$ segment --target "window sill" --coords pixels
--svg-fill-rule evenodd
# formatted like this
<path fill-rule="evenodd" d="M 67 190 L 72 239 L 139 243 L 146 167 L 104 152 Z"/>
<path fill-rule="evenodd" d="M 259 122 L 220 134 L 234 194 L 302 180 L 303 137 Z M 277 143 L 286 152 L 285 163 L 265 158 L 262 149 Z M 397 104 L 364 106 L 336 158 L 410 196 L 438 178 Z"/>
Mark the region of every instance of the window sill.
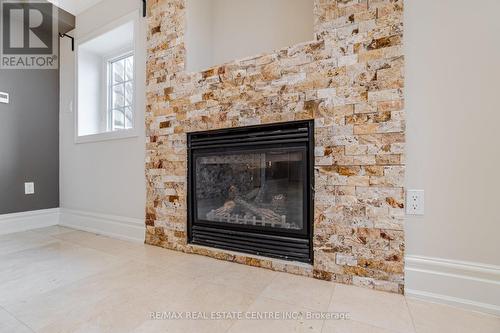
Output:
<path fill-rule="evenodd" d="M 107 132 L 101 133 L 82 136 L 75 136 L 75 144 L 89 143 L 107 141 L 112 140 L 116 140 L 134 138 L 138 137 L 137 131 L 134 129 L 129 129 L 127 130 L 120 130 L 112 132 Z"/>

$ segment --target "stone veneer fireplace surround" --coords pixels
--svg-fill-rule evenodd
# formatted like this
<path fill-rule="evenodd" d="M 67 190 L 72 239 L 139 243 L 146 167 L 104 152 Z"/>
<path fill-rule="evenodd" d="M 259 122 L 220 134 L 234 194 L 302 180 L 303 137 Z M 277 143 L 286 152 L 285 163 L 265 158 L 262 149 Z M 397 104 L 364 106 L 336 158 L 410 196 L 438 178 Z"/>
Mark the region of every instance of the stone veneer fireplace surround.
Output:
<path fill-rule="evenodd" d="M 198 73 L 185 73 L 185 0 L 149 0 L 148 5 L 148 45 L 146 122 L 147 138 L 146 173 L 148 187 L 146 214 L 146 243 L 186 252 L 201 254 L 221 259 L 343 283 L 400 293 L 404 293 L 404 178 L 405 118 L 403 92 L 404 86 L 404 59 L 402 45 L 403 23 L 403 2 L 399 0 L 314 0 L 315 40 L 275 51 L 217 66 Z M 315 260 L 312 266 L 188 244 L 187 155 L 187 133 L 299 120 L 315 120 L 314 170 L 315 176 L 313 250 Z"/>

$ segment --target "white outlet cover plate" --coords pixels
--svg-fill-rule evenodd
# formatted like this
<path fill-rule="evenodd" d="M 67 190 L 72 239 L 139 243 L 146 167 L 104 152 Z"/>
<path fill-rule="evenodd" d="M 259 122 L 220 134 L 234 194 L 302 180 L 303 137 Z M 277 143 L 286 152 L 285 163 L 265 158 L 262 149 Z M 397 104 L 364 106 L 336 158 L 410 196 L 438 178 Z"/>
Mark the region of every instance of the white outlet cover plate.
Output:
<path fill-rule="evenodd" d="M 425 204 L 424 190 L 409 190 L 407 191 L 406 200 L 406 213 L 409 215 L 424 215 L 424 202 Z"/>
<path fill-rule="evenodd" d="M 26 195 L 33 194 L 35 193 L 34 184 L 33 182 L 26 182 L 25 185 L 25 193 Z"/>
<path fill-rule="evenodd" d="M 5 92 L 0 92 L 0 103 L 8 104 L 9 102 L 9 94 Z"/>

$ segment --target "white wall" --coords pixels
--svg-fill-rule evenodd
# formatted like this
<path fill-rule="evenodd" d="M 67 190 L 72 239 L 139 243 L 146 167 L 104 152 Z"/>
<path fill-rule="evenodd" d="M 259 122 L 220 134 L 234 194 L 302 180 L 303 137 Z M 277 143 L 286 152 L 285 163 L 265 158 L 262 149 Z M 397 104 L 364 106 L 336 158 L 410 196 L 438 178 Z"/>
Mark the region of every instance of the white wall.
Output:
<path fill-rule="evenodd" d="M 86 135 L 95 134 L 101 132 L 100 124 L 102 123 L 101 118 L 103 113 L 102 108 L 102 95 L 103 87 L 102 78 L 104 77 L 102 71 L 102 57 L 87 50 L 80 49 L 79 54 L 79 79 L 78 93 L 80 97 L 78 103 L 78 108 L 80 111 L 78 114 L 78 135 Z"/>
<path fill-rule="evenodd" d="M 60 184 L 62 215 L 60 223 L 128 239 L 140 239 L 144 234 L 145 188 L 144 166 L 145 162 L 145 143 L 144 112 L 145 104 L 146 22 L 141 16 L 137 51 L 135 55 L 137 75 L 137 108 L 136 112 L 138 137 L 100 142 L 75 144 L 74 139 L 74 73 L 75 55 L 71 50 L 68 40 L 62 39 L 61 51 L 60 132 Z M 77 16 L 75 34 L 78 39 L 134 11 L 139 14 L 142 2 L 134 0 L 105 0 Z"/>
<path fill-rule="evenodd" d="M 312 41 L 314 37 L 313 0 L 254 0 L 250 1 L 244 0 L 214 0 L 214 12 L 216 16 L 213 23 L 213 37 L 216 41 L 213 50 L 213 60 L 218 64 L 244 57 L 252 56 L 262 52 L 267 52 L 301 42 Z"/>
<path fill-rule="evenodd" d="M 212 48 L 213 43 L 212 36 L 213 4 L 214 0 L 187 0 L 187 14 L 186 39 L 186 45 L 187 51 L 186 58 L 186 68 L 190 71 L 202 70 L 208 68 L 214 64 Z"/>
<path fill-rule="evenodd" d="M 500 160 L 500 140 L 497 127 L 500 122 L 499 93 L 500 61 L 500 2 L 496 0 L 482 0 L 478 2 L 459 0 L 406 0 L 405 5 L 406 90 L 407 129 L 407 188 L 425 190 L 425 215 L 421 217 L 408 217 L 406 224 L 407 262 L 407 290 L 417 289 L 448 296 L 471 299 L 476 302 L 495 303 L 500 311 L 500 219 L 497 207 L 499 199 L 500 179 L 496 173 Z M 449 259 L 454 268 L 444 274 L 461 275 L 457 279 L 442 274 L 439 279 L 448 282 L 441 285 L 436 282 L 446 263 L 435 265 L 435 258 Z M 476 289 L 470 285 L 470 278 L 479 278 L 477 272 L 487 273 L 489 282 Z M 427 275 L 426 270 L 435 272 Z"/>
<path fill-rule="evenodd" d="M 296 44 L 314 40 L 313 0 L 187 0 L 187 29 L 186 33 L 187 55 L 187 67 L 188 71 L 202 70 L 212 66 L 238 59 L 251 56 Z"/>

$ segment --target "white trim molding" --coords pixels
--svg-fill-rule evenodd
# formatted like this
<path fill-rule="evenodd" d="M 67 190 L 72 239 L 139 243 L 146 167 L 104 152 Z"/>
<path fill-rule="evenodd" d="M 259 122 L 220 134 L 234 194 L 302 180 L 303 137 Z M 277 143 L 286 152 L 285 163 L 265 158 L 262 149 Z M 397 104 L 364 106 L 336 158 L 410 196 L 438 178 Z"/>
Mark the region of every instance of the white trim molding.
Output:
<path fill-rule="evenodd" d="M 52 209 L 46 209 L 0 215 L 0 235 L 8 234 L 18 232 L 58 225 L 59 223 L 59 208 L 54 208 Z"/>
<path fill-rule="evenodd" d="M 419 256 L 407 256 L 405 268 L 405 292 L 407 296 L 455 306 L 493 314 L 500 315 L 500 266 L 471 262 Z"/>
<path fill-rule="evenodd" d="M 143 219 L 134 218 L 111 215 L 61 208 L 60 213 L 61 213 L 60 222 L 61 226 L 69 227 L 75 229 L 90 232 L 124 240 L 143 243 L 145 238 L 145 223 Z"/>

